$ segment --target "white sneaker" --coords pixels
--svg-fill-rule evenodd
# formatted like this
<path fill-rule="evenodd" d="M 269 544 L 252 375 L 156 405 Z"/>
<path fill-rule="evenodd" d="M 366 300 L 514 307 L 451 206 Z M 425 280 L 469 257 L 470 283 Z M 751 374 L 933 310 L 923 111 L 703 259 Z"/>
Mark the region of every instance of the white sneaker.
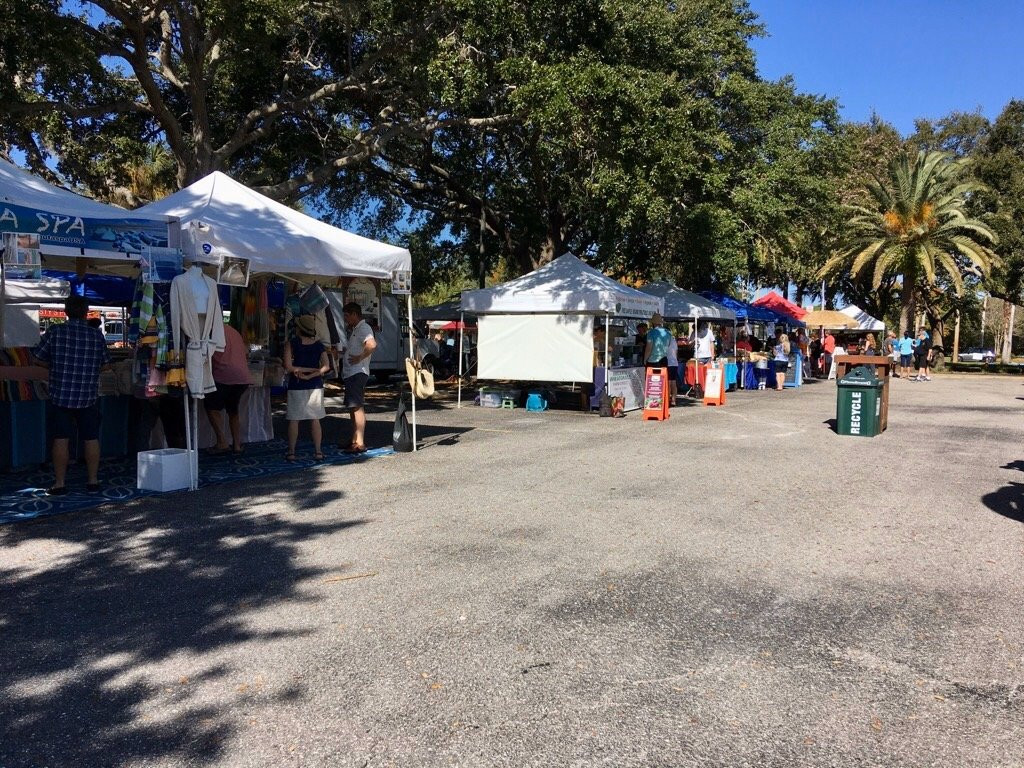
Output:
<path fill-rule="evenodd" d="M 926 381 L 930 381 L 933 379 L 929 376 L 925 376 L 923 380 Z"/>

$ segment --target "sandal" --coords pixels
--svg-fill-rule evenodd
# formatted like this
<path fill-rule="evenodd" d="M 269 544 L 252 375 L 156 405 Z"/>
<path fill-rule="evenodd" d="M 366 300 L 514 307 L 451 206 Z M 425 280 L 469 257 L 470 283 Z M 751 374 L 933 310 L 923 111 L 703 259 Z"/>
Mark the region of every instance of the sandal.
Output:
<path fill-rule="evenodd" d="M 345 448 L 345 453 L 352 454 L 359 454 L 367 452 L 368 449 L 363 445 L 359 445 L 352 443 L 346 450 Z"/>
<path fill-rule="evenodd" d="M 286 462 L 292 463 L 296 461 L 296 453 L 286 453 L 284 458 Z"/>
<path fill-rule="evenodd" d="M 313 454 L 313 456 L 314 460 L 319 461 L 321 461 L 325 459 L 325 455 L 321 452 L 317 452 Z"/>

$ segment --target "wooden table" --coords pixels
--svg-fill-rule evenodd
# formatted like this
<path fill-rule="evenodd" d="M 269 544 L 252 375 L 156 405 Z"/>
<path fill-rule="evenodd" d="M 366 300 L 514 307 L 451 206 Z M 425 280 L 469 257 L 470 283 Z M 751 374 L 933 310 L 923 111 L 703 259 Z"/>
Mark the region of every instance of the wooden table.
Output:
<path fill-rule="evenodd" d="M 840 355 L 835 358 L 837 381 L 847 374 L 853 367 L 865 366 L 873 368 L 876 376 L 883 381 L 882 398 L 879 429 L 880 433 L 887 428 L 887 417 L 889 401 L 889 388 L 893 366 L 893 362 L 890 358 L 878 355 L 873 356 L 867 355 Z"/>

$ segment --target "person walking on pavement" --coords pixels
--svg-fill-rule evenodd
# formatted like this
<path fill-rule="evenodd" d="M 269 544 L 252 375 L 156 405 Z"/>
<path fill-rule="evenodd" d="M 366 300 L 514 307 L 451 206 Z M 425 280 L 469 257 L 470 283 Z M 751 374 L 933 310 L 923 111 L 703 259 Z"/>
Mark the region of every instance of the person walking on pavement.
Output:
<path fill-rule="evenodd" d="M 932 381 L 929 372 L 929 368 L 932 346 L 930 337 L 927 331 L 923 328 L 918 330 L 918 335 L 913 347 L 915 360 L 915 367 L 919 373 L 911 380 L 920 381 Z"/>
<path fill-rule="evenodd" d="M 98 471 L 100 455 L 99 437 L 101 418 L 98 402 L 99 373 L 110 368 L 110 357 L 102 331 L 87 324 L 88 302 L 84 297 L 70 296 L 64 305 L 68 322 L 52 326 L 32 353 L 37 364 L 49 370 L 49 414 L 54 438 L 52 452 L 55 479 L 54 484 L 47 492 L 51 497 L 67 494 L 66 474 L 69 458 L 69 442 L 77 430 L 78 438 L 83 441 L 87 476 L 86 491 L 94 493 L 99 491 Z"/>
<path fill-rule="evenodd" d="M 905 331 L 903 338 L 899 340 L 898 345 L 900 360 L 900 374 L 902 378 L 910 379 L 910 368 L 914 347 L 914 343 L 910 331 Z"/>
<path fill-rule="evenodd" d="M 366 419 L 365 414 L 365 386 L 369 379 L 370 359 L 377 346 L 372 329 L 363 319 L 361 305 L 352 301 L 343 306 L 343 317 L 346 330 L 346 343 L 343 355 L 343 364 L 342 375 L 344 387 L 344 405 L 350 412 L 353 426 L 350 444 L 344 449 L 350 453 L 366 453 L 365 436 Z M 340 441 L 339 447 L 344 447 Z"/>

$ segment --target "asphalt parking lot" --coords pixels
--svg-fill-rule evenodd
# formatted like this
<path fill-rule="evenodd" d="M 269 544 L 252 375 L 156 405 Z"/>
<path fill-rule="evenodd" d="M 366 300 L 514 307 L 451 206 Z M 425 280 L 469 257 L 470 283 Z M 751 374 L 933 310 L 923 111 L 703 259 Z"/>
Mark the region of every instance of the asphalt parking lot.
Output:
<path fill-rule="evenodd" d="M 420 410 L 423 451 L 164 497 L 0 528 L 0 766 L 1024 766 L 1024 378 L 963 375 L 922 383 L 894 381 L 888 432 L 874 439 L 838 437 L 833 431 L 835 385 L 816 382 L 797 391 L 736 393 L 723 408 L 679 407 L 664 424 L 592 416 L 436 406 Z M 391 431 L 387 415 L 375 415 L 378 436 Z"/>

